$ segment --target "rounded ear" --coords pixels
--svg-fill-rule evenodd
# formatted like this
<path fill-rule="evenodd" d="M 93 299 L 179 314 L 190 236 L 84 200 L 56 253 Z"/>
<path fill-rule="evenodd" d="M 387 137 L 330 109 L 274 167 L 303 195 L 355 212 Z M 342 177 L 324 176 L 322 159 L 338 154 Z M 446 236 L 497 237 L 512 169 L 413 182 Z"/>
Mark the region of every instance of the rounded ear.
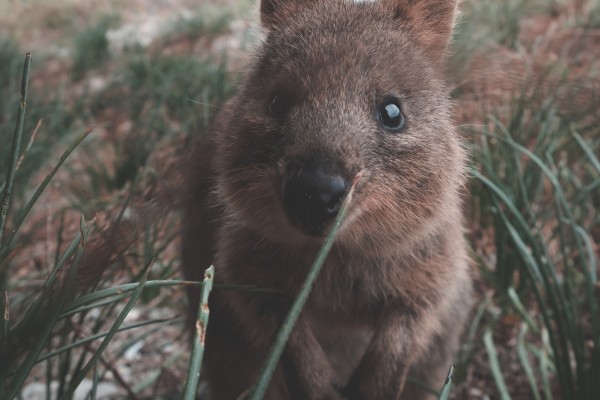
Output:
<path fill-rule="evenodd" d="M 457 13 L 457 0 L 383 0 L 389 6 L 393 7 L 395 17 L 402 20 L 408 25 L 416 36 L 418 41 L 433 58 L 437 61 L 443 60 L 448 45 L 450 41 L 454 26 Z"/>
<path fill-rule="evenodd" d="M 264 27 L 271 29 L 290 18 L 300 8 L 309 4 L 315 0 L 261 0 L 260 9 L 261 22 Z"/>

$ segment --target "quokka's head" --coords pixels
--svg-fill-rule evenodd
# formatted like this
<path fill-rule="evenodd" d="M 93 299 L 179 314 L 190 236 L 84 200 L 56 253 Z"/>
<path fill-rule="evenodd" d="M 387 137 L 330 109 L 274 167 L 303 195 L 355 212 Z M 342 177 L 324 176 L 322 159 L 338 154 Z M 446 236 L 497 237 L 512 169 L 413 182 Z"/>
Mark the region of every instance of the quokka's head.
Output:
<path fill-rule="evenodd" d="M 458 209 L 457 189 L 462 183 L 463 155 L 449 115 L 450 105 L 442 78 L 443 61 L 456 14 L 456 0 L 262 0 L 261 19 L 268 32 L 251 70 L 237 96 L 230 101 L 218 118 L 217 156 L 218 190 L 232 218 L 276 241 L 318 240 L 327 233 L 356 175 L 361 174 L 349 214 L 338 240 L 378 248 L 429 232 Z"/>

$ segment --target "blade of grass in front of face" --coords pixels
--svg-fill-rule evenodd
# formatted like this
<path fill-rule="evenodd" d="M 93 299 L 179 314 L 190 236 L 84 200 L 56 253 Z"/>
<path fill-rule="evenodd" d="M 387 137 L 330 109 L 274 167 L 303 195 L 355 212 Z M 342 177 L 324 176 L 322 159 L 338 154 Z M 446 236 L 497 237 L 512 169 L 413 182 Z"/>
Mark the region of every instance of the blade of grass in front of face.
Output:
<path fill-rule="evenodd" d="M 500 367 L 495 346 L 493 342 L 492 334 L 491 329 L 487 328 L 485 332 L 483 338 L 486 350 L 488 354 L 488 358 L 494 379 L 502 400 L 510 400 L 511 398 L 505 383 Z"/>
<path fill-rule="evenodd" d="M 248 398 L 252 400 L 261 400 L 264 396 L 288 339 L 289 336 L 298 318 L 311 291 L 314 282 L 318 276 L 321 269 L 328 255 L 343 221 L 346 216 L 349 206 L 352 200 L 354 189 L 359 178 L 355 178 L 355 180 L 339 211 L 332 228 L 318 253 L 316 260 L 311 267 L 305 280 L 281 328 L 259 375 L 257 382 L 251 389 Z"/>
<path fill-rule="evenodd" d="M 527 324 L 523 323 L 522 322 L 520 331 L 518 336 L 517 347 L 518 356 L 521 364 L 524 370 L 530 385 L 535 400 L 542 400 L 539 393 L 537 381 L 533 372 L 526 349 L 525 344 L 525 336 L 528 330 Z"/>
<path fill-rule="evenodd" d="M 452 364 L 449 370 L 447 378 L 444 386 L 440 395 L 439 400 L 447 400 L 450 394 L 450 393 L 452 386 L 453 373 L 455 368 L 455 364 Z"/>
<path fill-rule="evenodd" d="M 184 395 L 184 400 L 194 400 L 196 396 L 200 374 L 201 366 L 204 350 L 206 329 L 209 322 L 209 316 L 208 299 L 212 286 L 214 278 L 214 266 L 210 266 L 205 272 L 203 283 L 201 288 L 200 299 L 198 310 L 198 314 L 195 327 L 196 327 L 193 344 L 193 349 L 188 370 L 188 375 Z"/>
<path fill-rule="evenodd" d="M 71 381 L 69 387 L 65 393 L 61 396 L 59 400 L 66 400 L 70 399 L 78 386 L 98 360 L 116 333 L 120 326 L 139 298 L 144 288 L 152 263 L 151 263 L 146 267 L 146 271 L 141 280 L 137 288 L 133 293 L 129 301 L 117 317 L 111 328 L 102 342 L 93 354 L 91 358 L 83 368 L 79 369 Z"/>
<path fill-rule="evenodd" d="M 20 153 L 21 142 L 27 102 L 27 95 L 31 62 L 31 54 L 27 53 L 25 59 L 22 76 L 21 91 L 21 97 L 18 110 L 16 126 L 14 131 L 12 147 L 9 161 L 9 165 L 3 190 L 2 200 L 0 203 L 0 249 L 4 248 L 2 240 L 9 207 L 14 177 Z M 0 251 L 0 262 L 5 256 Z"/>
<path fill-rule="evenodd" d="M 29 201 L 21 213 L 20 218 L 15 223 L 11 234 L 0 249 L 0 260 L 4 259 L 12 248 L 13 243 L 18 234 L 18 230 L 33 207 L 60 167 L 61 167 L 68 157 L 83 140 L 91 133 L 95 126 L 91 126 L 86 129 L 82 133 L 62 154 L 59 161 L 51 171 L 46 176 L 43 181 L 38 187 Z"/>
<path fill-rule="evenodd" d="M 78 234 L 82 236 L 81 245 L 78 249 L 75 258 L 70 267 L 64 287 L 62 288 L 55 304 L 49 308 L 47 318 L 33 346 L 17 370 L 15 376 L 6 390 L 7 394 L 7 398 L 13 398 L 19 392 L 22 385 L 36 363 L 40 353 L 47 343 L 53 328 L 58 320 L 61 309 L 66 301 L 67 297 L 71 295 L 74 285 L 77 269 L 83 256 L 85 238 L 91 229 L 93 224 L 89 224 L 87 228 Z"/>

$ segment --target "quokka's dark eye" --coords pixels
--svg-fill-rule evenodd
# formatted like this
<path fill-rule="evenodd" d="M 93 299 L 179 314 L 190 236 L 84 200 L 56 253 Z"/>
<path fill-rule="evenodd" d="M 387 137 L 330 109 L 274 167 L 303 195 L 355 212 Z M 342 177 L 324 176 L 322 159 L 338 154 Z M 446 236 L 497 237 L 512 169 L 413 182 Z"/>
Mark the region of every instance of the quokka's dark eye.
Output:
<path fill-rule="evenodd" d="M 395 99 L 387 100 L 380 106 L 378 112 L 379 118 L 384 127 L 388 130 L 396 132 L 401 130 L 405 124 L 405 119 L 400 107 L 399 101 Z"/>
<path fill-rule="evenodd" d="M 286 111 L 286 107 L 278 96 L 275 96 L 271 101 L 268 107 L 269 112 L 274 115 L 277 116 L 284 114 Z"/>
<path fill-rule="evenodd" d="M 268 110 L 271 115 L 278 119 L 283 119 L 287 114 L 292 106 L 292 98 L 286 93 L 279 93 L 281 94 L 273 95 L 272 99 L 268 105 Z"/>

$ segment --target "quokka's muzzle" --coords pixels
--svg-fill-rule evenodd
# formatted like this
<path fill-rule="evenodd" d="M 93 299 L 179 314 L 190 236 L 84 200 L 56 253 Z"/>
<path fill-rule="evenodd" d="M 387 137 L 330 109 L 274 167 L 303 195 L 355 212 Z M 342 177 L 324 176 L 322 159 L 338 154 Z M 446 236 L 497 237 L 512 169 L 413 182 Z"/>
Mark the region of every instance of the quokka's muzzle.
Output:
<path fill-rule="evenodd" d="M 291 223 L 307 234 L 315 236 L 320 236 L 324 234 L 325 229 L 337 214 L 349 188 L 349 183 L 330 166 L 309 166 L 293 163 L 286 165 L 286 176 L 283 189 L 283 202 L 285 210 Z"/>

